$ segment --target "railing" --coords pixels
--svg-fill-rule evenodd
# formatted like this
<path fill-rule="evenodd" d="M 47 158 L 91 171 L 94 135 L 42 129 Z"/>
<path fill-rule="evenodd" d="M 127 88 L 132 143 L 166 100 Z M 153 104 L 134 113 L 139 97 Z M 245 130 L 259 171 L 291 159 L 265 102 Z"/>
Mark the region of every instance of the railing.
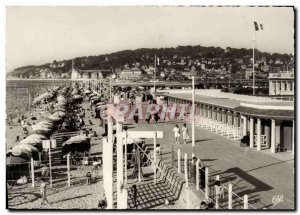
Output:
<path fill-rule="evenodd" d="M 233 192 L 231 183 L 227 184 L 222 184 L 220 179 L 219 172 L 215 170 L 210 166 L 205 166 L 198 158 L 196 162 L 187 159 L 187 154 L 181 155 L 183 154 L 180 149 L 176 150 L 171 150 L 172 154 L 172 159 L 171 166 L 177 169 L 178 173 L 183 174 L 189 187 L 194 185 L 196 192 L 202 192 L 205 196 L 208 201 L 213 203 L 216 209 L 228 209 L 232 210 L 247 209 L 247 210 L 256 209 L 254 206 L 248 203 L 248 195 L 240 196 L 234 192 Z"/>
<path fill-rule="evenodd" d="M 266 135 L 261 135 L 261 147 L 267 147 Z M 254 146 L 257 146 L 258 136 L 259 135 L 254 135 Z"/>

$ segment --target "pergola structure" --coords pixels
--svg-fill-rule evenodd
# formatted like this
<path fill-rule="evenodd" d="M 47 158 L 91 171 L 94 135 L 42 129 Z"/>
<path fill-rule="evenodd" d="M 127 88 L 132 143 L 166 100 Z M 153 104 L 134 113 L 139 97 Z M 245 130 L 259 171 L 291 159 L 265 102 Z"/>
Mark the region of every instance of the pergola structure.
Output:
<path fill-rule="evenodd" d="M 113 134 L 113 119 L 116 123 L 116 127 L 117 149 L 116 148 L 117 156 L 117 209 L 127 209 L 127 191 L 124 185 L 124 168 L 125 170 L 125 181 L 127 184 L 127 165 L 124 165 L 124 161 L 123 154 L 124 154 L 123 147 L 124 140 L 129 136 L 135 139 L 142 138 L 149 139 L 149 138 L 153 139 L 153 147 L 154 151 L 153 155 L 153 160 L 150 161 L 153 165 L 154 177 L 154 183 L 156 183 L 156 173 L 157 167 L 156 150 L 157 138 L 163 138 L 163 131 L 123 131 L 124 116 L 120 115 L 117 111 L 113 111 L 108 109 L 107 123 L 108 125 L 108 137 L 103 139 L 103 175 L 104 191 L 106 196 L 107 204 L 107 209 L 113 209 L 113 145 L 114 141 Z M 125 156 L 125 161 L 127 164 L 127 153 Z"/>

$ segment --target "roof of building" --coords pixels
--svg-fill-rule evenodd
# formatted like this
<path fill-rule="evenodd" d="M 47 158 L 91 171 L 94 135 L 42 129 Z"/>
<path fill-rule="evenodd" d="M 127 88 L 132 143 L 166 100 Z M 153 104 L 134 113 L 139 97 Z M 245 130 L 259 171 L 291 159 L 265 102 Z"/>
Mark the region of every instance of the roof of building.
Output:
<path fill-rule="evenodd" d="M 195 93 L 195 103 L 202 104 L 211 105 L 216 107 L 229 109 L 233 111 L 252 116 L 268 118 L 281 119 L 294 119 L 294 102 L 277 100 L 265 97 L 250 96 L 244 95 L 239 95 L 231 93 L 224 93 L 220 91 L 216 90 L 204 90 Z M 185 100 L 190 101 L 192 100 L 192 94 L 187 92 L 181 92 L 177 90 L 178 92 L 170 90 L 171 91 L 164 91 L 166 96 Z M 202 94 L 208 94 L 206 95 Z"/>
<path fill-rule="evenodd" d="M 286 110 L 279 110 L 261 109 L 252 108 L 240 106 L 236 108 L 233 110 L 242 114 L 246 114 L 252 116 L 267 118 L 278 119 L 294 119 L 294 111 Z"/>

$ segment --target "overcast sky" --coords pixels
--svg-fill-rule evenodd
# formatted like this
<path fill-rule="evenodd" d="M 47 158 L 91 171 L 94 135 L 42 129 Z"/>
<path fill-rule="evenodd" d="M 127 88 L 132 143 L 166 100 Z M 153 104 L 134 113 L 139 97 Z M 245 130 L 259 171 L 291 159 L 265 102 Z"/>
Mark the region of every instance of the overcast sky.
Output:
<path fill-rule="evenodd" d="M 293 8 L 281 7 L 260 7 L 236 7 L 232 8 L 200 7 L 30 7 L 26 7 L 7 7 L 6 14 L 6 47 L 7 71 L 11 70 L 17 67 L 32 64 L 38 65 L 49 62 L 83 56 L 109 53 L 126 49 L 170 47 L 175 47 L 179 45 L 196 45 L 244 48 L 252 48 L 252 42 L 254 26 L 253 20 L 263 24 L 264 30 L 255 33 L 258 50 L 264 51 L 294 54 L 294 17 Z"/>

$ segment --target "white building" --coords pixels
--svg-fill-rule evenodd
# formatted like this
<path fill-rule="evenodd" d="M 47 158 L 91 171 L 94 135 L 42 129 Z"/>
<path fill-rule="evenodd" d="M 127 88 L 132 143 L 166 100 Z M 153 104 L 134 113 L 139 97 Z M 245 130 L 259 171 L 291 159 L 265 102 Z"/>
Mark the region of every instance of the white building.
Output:
<path fill-rule="evenodd" d="M 141 78 L 141 74 L 142 74 L 141 70 L 138 68 L 133 68 L 125 67 L 121 72 L 119 76 L 119 79 L 128 80 L 136 80 L 140 78 Z"/>
<path fill-rule="evenodd" d="M 277 95 L 284 96 L 294 96 L 294 72 L 286 71 L 281 71 L 283 72 L 273 73 L 269 73 L 269 95 L 274 96 L 279 96 Z"/>

